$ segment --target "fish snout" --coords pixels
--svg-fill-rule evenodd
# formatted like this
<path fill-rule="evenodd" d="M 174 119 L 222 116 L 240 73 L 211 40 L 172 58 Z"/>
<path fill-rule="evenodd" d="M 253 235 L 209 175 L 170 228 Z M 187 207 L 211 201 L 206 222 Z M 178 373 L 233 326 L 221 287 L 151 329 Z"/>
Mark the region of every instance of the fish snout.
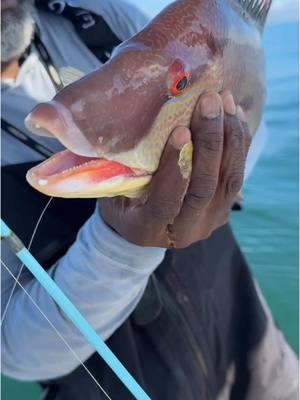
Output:
<path fill-rule="evenodd" d="M 25 122 L 26 127 L 32 132 L 38 135 L 55 138 L 65 146 L 69 150 L 80 155 L 90 157 L 95 157 L 97 156 L 96 152 L 74 121 L 72 114 L 63 104 L 54 100 L 46 103 L 42 103 L 35 107 L 31 113 L 26 117 Z"/>

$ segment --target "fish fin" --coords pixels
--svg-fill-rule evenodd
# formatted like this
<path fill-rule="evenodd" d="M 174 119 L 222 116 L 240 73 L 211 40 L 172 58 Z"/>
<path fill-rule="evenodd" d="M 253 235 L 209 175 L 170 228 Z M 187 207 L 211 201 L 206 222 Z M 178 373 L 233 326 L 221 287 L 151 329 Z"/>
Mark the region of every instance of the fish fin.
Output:
<path fill-rule="evenodd" d="M 82 78 L 85 74 L 85 73 L 77 69 L 70 66 L 66 67 L 63 67 L 59 69 L 59 74 L 63 83 L 64 86 L 67 86 L 72 83 Z"/>
<path fill-rule="evenodd" d="M 188 141 L 183 147 L 180 152 L 180 154 L 178 164 L 180 168 L 181 174 L 182 175 L 184 179 L 189 179 L 191 175 L 192 169 L 193 148 L 193 144 L 192 141 Z"/>
<path fill-rule="evenodd" d="M 261 31 L 263 29 L 273 0 L 235 0 L 235 2 L 239 4 L 243 9 L 258 25 Z"/>

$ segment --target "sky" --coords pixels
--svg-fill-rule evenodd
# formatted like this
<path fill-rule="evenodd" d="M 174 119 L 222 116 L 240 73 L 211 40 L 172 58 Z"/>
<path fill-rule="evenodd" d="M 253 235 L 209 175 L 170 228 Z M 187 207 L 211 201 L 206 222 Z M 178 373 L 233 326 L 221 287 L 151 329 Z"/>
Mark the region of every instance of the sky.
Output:
<path fill-rule="evenodd" d="M 290 21 L 294 21 L 299 20 L 299 0 L 273 0 L 273 4 L 271 10 L 268 21 L 268 23 L 278 23 Z M 172 1 L 170 0 L 128 0 L 137 5 L 145 11 L 148 15 L 153 16 L 157 13 L 164 7 Z"/>

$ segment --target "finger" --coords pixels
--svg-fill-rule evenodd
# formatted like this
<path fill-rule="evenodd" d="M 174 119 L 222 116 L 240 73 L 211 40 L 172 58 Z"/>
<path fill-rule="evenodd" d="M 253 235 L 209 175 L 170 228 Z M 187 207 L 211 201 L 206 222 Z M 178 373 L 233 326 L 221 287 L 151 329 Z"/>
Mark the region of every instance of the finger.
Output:
<path fill-rule="evenodd" d="M 166 146 L 161 159 L 158 170 L 151 180 L 150 187 L 144 199 L 134 200 L 121 197 L 101 201 L 101 208 L 105 219 L 122 236 L 131 242 L 143 246 L 148 245 L 168 248 L 171 246 L 170 239 L 168 235 L 168 225 L 172 223 L 180 209 L 183 197 L 186 192 L 189 181 L 182 177 L 178 163 L 180 152 L 184 145 L 191 140 L 191 134 L 189 129 L 181 127 L 174 130 Z"/>
<path fill-rule="evenodd" d="M 196 212 L 201 212 L 206 205 L 211 201 L 214 196 L 217 186 L 222 157 L 224 132 L 222 102 L 220 96 L 216 93 L 209 93 L 202 96 L 193 114 L 191 127 L 193 146 L 194 144 L 193 166 L 191 180 L 182 208 L 181 213 L 184 217 L 194 217 Z"/>
<path fill-rule="evenodd" d="M 207 93 L 201 97 L 193 114 L 191 128 L 194 147 L 193 166 L 190 184 L 181 209 L 180 213 L 176 218 L 173 225 L 169 229 L 169 237 L 173 238 L 173 241 L 176 247 L 184 247 L 200 239 L 199 232 L 199 228 L 205 219 L 205 229 L 209 232 L 211 222 L 205 218 L 205 213 L 214 196 L 218 182 L 220 167 L 222 156 L 224 131 L 222 101 L 219 95 L 215 93 Z"/>
<path fill-rule="evenodd" d="M 245 130 L 245 123 L 241 121 L 241 117 L 245 118 L 238 109 L 235 103 L 232 95 L 229 91 L 225 91 L 221 95 L 223 101 L 224 111 L 224 138 L 223 155 L 221 163 L 220 176 L 220 184 L 219 188 L 222 193 L 222 197 L 230 208 L 234 198 L 241 189 L 243 182 L 246 158 L 249 146 L 248 135 L 248 130 Z"/>
<path fill-rule="evenodd" d="M 186 192 L 188 184 L 188 180 L 184 178 L 180 170 L 178 163 L 181 149 L 191 140 L 191 134 L 188 128 L 179 127 L 172 133 L 163 153 L 159 167 L 151 182 L 146 202 L 142 210 L 143 215 L 148 219 L 156 222 L 157 225 L 165 226 L 172 223 L 180 210 L 184 196 Z"/>

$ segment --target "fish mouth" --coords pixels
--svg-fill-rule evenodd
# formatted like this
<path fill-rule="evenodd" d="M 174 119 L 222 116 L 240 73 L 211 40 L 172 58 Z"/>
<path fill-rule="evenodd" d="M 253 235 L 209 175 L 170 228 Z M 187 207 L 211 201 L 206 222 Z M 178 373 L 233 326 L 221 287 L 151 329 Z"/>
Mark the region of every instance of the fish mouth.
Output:
<path fill-rule="evenodd" d="M 26 178 L 30 185 L 40 192 L 53 197 L 76 198 L 89 198 L 123 196 L 132 197 L 139 197 L 151 179 L 151 174 L 144 170 L 128 166 L 119 162 L 100 157 L 73 120 L 72 113 L 63 105 L 55 101 L 47 103 L 41 103 L 29 114 L 25 121 L 27 128 L 37 135 L 55 138 L 64 145 L 67 150 L 57 153 L 42 163 L 28 171 Z"/>
<path fill-rule="evenodd" d="M 132 168 L 120 163 L 101 158 L 92 157 L 88 157 L 76 154 L 69 150 L 65 150 L 54 155 L 37 166 L 28 171 L 26 178 L 30 185 L 40 192 L 49 196 L 68 198 L 90 198 L 122 196 L 133 197 L 139 197 L 143 192 L 151 179 L 151 175 L 146 171 Z"/>

